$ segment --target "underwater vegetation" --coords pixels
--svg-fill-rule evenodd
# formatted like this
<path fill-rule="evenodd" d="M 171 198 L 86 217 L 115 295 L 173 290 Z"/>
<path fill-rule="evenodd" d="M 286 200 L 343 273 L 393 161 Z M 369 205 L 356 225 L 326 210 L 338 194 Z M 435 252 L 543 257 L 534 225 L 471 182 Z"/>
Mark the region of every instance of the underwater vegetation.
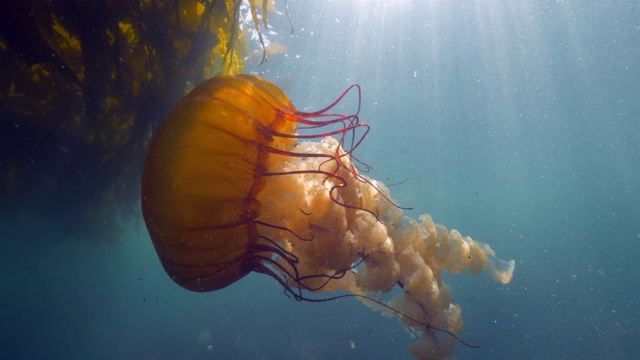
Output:
<path fill-rule="evenodd" d="M 56 2 L 35 0 L 3 3 L 3 16 L 0 20 L 0 60 L 3 70 L 0 77 L 0 142 L 4 148 L 0 156 L 0 210 L 19 221 L 28 216 L 35 216 L 50 222 L 51 230 L 91 241 L 112 240 L 118 231 L 118 221 L 131 219 L 138 215 L 139 182 L 144 156 L 151 136 L 171 107 L 199 82 L 214 75 L 241 73 L 247 48 L 241 25 L 240 1 L 146 0 L 142 1 Z M 261 10 L 252 4 L 253 12 Z"/>

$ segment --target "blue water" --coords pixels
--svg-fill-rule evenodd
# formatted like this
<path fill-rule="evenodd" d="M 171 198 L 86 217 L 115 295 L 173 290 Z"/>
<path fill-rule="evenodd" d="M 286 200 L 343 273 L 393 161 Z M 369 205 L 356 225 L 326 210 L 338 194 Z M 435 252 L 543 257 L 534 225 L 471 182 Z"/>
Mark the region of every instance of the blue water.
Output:
<path fill-rule="evenodd" d="M 492 245 L 500 258 L 517 260 L 513 282 L 504 286 L 485 276 L 458 275 L 446 277 L 463 312 L 465 328 L 462 337 L 480 349 L 457 348 L 458 359 L 640 359 L 636 344 L 640 320 L 640 166 L 640 2 L 636 1 L 372 1 L 289 1 L 289 10 L 295 25 L 293 38 L 285 16 L 272 15 L 269 20 L 277 33 L 267 38 L 288 45 L 287 55 L 275 55 L 263 66 L 249 65 L 247 69 L 281 85 L 300 109 L 318 109 L 334 100 L 350 83 L 358 82 L 363 89 L 361 118 L 373 127 L 357 156 L 374 167 L 370 176 L 391 183 L 411 179 L 390 189 L 397 202 L 415 208 L 407 216 L 430 213 L 436 221 Z M 219 292 L 199 294 L 180 289 L 164 274 L 142 221 L 126 224 L 124 233 L 112 243 L 91 244 L 41 232 L 43 219 L 34 219 L 29 229 L 1 221 L 3 249 L 0 253 L 0 359 L 411 359 L 407 346 L 414 341 L 397 319 L 384 317 L 350 298 L 322 304 L 298 303 L 284 296 L 278 284 L 264 276 L 252 275 Z M 207 341 L 197 342 L 204 329 L 212 334 Z"/>

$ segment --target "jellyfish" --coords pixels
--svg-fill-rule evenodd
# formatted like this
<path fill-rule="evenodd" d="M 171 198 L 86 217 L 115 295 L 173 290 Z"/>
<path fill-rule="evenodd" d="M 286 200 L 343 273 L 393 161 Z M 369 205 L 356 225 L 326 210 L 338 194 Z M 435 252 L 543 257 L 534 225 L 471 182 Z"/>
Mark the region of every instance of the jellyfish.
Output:
<path fill-rule="evenodd" d="M 418 341 L 410 346 L 411 352 L 419 359 L 436 359 L 448 357 L 458 344 L 463 326 L 460 306 L 454 303 L 450 288 L 443 281 L 442 272 L 454 274 L 467 270 L 475 275 L 486 269 L 503 285 L 511 280 L 515 263 L 497 258 L 490 246 L 437 224 L 426 213 L 416 220 L 405 216 L 403 207 L 395 202 L 385 184 L 364 175 L 369 167 L 354 154 L 369 132 L 369 125 L 359 119 L 360 89 L 357 84 L 351 86 L 326 108 L 312 112 L 298 111 L 280 88 L 254 75 L 230 75 L 215 77 L 200 84 L 175 106 L 154 136 L 147 155 L 142 177 L 141 200 L 143 216 L 160 261 L 169 276 L 179 285 L 191 291 L 205 292 L 223 289 L 253 272 L 267 275 L 281 284 L 288 296 L 305 301 L 324 301 L 353 296 L 376 310 L 399 318 Z M 358 104 L 354 113 L 345 115 L 335 112 L 336 107 L 350 92 L 357 92 Z M 318 294 L 339 290 L 349 294 L 316 298 Z M 387 303 L 378 297 L 395 289 L 396 296 Z"/>

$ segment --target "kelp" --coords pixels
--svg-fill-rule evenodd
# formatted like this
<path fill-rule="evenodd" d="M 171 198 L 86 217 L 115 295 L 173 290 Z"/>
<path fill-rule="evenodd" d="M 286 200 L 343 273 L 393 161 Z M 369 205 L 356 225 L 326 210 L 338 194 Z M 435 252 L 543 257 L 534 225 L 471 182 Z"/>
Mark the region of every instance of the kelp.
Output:
<path fill-rule="evenodd" d="M 80 233 L 75 236 L 111 238 L 119 219 L 137 216 L 139 174 L 150 138 L 170 108 L 196 84 L 215 75 L 242 73 L 247 50 L 245 35 L 239 28 L 239 0 L 156 0 L 84 2 L 35 0 L 6 2 L 0 22 L 0 62 L 3 70 L 0 74 L 0 195 L 2 199 L 0 211 L 17 216 L 43 215 L 67 234 L 69 229 L 87 229 L 89 234 Z M 256 4 L 251 4 L 254 13 Z"/>

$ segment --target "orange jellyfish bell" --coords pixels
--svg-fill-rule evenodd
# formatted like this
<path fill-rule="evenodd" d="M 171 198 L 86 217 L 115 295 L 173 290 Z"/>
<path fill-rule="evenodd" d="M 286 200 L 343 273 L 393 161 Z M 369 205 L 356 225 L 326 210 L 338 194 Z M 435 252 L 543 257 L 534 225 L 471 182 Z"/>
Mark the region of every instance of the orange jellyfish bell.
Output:
<path fill-rule="evenodd" d="M 264 145 L 288 151 L 295 140 L 284 137 L 273 137 L 273 133 L 294 134 L 297 123 L 284 120 L 281 113 L 294 107 L 281 90 L 256 77 L 244 75 L 217 77 L 203 83 L 190 92 L 171 112 L 155 136 L 146 159 L 142 181 L 142 211 L 151 237 L 164 268 L 176 283 L 192 291 L 210 291 L 226 287 L 254 270 L 246 251 L 258 241 L 255 218 L 260 214 L 260 205 L 255 196 L 265 186 L 261 173 L 268 153 L 263 150 Z"/>
<path fill-rule="evenodd" d="M 474 275 L 487 268 L 495 279 L 505 284 L 511 280 L 515 262 L 499 260 L 488 245 L 434 223 L 429 215 L 421 215 L 419 221 L 403 216 L 403 208 L 395 204 L 384 184 L 361 174 L 360 168 L 369 169 L 354 156 L 354 150 L 361 144 L 369 130 L 369 125 L 359 121 L 360 87 L 354 84 L 326 108 L 313 112 L 299 112 L 281 90 L 271 83 L 251 75 L 219 76 L 202 83 L 177 104 L 153 138 L 146 160 L 142 180 L 142 210 L 146 224 L 160 260 L 166 271 L 177 284 L 192 291 L 214 291 L 228 286 L 253 271 L 271 276 L 283 286 L 286 294 L 298 300 L 323 301 L 347 297 L 356 297 L 375 309 L 398 317 L 419 340 L 409 348 L 417 358 L 439 359 L 449 357 L 459 342 L 471 347 L 457 336 L 462 330 L 461 307 L 454 303 L 450 288 L 444 283 L 442 273 L 458 274 L 466 269 Z M 331 111 L 353 89 L 357 91 L 358 105 L 354 114 L 342 115 Z M 341 290 L 349 293 L 315 299 L 307 293 Z M 377 296 L 395 289 L 399 289 L 397 296 L 388 304 Z"/>

